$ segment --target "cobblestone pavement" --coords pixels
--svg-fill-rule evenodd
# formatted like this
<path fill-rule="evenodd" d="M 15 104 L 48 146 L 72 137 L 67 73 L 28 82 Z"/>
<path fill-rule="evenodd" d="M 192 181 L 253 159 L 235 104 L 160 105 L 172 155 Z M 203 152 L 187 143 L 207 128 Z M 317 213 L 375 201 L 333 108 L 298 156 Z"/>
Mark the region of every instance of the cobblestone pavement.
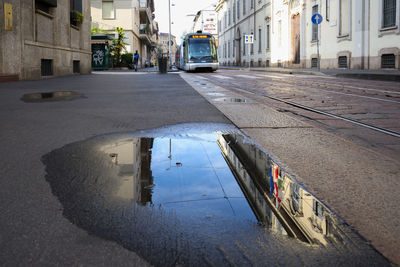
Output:
<path fill-rule="evenodd" d="M 400 200 L 399 168 L 400 150 L 400 92 L 399 83 L 342 79 L 327 76 L 299 75 L 233 70 L 221 70 L 214 73 L 190 74 L 182 74 L 183 78 L 230 119 L 237 127 L 254 139 L 314 193 L 358 231 L 382 253 L 396 263 L 400 264 L 399 249 L 400 227 L 398 221 L 400 214 L 397 207 Z M 353 120 L 351 123 L 290 105 L 281 101 L 288 101 Z M 357 125 L 353 123 L 363 123 L 390 131 L 391 135 Z"/>
<path fill-rule="evenodd" d="M 222 70 L 214 74 L 201 75 L 203 77 L 209 79 L 216 83 L 239 93 L 248 98 L 253 98 L 270 106 L 275 107 L 278 111 L 291 115 L 361 145 L 395 159 L 400 160 L 400 143 L 398 137 L 386 134 L 332 117 L 306 110 L 268 98 L 271 97 L 312 108 L 320 111 L 379 128 L 391 131 L 400 135 L 400 82 L 374 81 L 356 79 L 338 78 L 326 75 L 312 75 L 254 72 L 231 70 Z"/>
<path fill-rule="evenodd" d="M 257 142 L 316 195 L 354 227 L 382 253 L 393 262 L 400 263 L 398 254 L 400 234 L 398 220 L 400 216 L 397 206 L 400 201 L 399 182 L 398 141 L 343 122 L 293 108 L 275 100 L 262 97 L 266 93 L 296 101 L 342 115 L 357 120 L 365 121 L 398 132 L 398 122 L 395 118 L 398 87 L 390 83 L 364 83 L 348 80 L 334 80 L 339 88 L 332 88 L 329 77 L 302 76 L 294 78 L 285 74 L 248 73 L 241 71 L 220 71 L 213 74 L 181 74 L 204 98 L 180 78 L 178 73 L 164 75 L 129 71 L 110 71 L 78 76 L 0 84 L 0 119 L 1 123 L 0 144 L 4 156 L 0 164 L 1 175 L 0 184 L 0 266 L 27 265 L 94 265 L 98 266 L 121 265 L 145 266 L 149 263 L 133 252 L 122 247 L 116 243 L 89 234 L 65 218 L 61 204 L 53 194 L 47 181 L 42 156 L 68 144 L 111 133 L 123 133 L 184 123 L 206 122 L 211 123 L 233 123 Z M 363 90 L 353 88 L 345 95 L 341 94 L 348 83 Z M 363 91 L 363 98 L 347 101 L 353 95 Z M 379 102 L 388 112 L 380 112 Z M 337 93 L 321 92 L 320 87 Z M 350 109 L 358 112 L 354 114 L 345 111 Z M 30 97 L 22 97 L 33 93 L 37 94 Z"/>

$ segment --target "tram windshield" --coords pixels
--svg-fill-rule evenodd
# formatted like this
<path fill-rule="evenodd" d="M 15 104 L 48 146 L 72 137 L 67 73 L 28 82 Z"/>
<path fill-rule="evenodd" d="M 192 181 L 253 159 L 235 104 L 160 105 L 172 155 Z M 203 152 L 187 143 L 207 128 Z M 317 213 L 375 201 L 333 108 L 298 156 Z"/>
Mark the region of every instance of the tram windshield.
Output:
<path fill-rule="evenodd" d="M 191 38 L 188 40 L 189 44 L 188 54 L 189 56 L 189 60 L 193 61 L 194 60 L 216 60 L 217 58 L 216 47 L 214 42 L 212 38 L 203 38 L 205 39 L 197 38 Z"/>

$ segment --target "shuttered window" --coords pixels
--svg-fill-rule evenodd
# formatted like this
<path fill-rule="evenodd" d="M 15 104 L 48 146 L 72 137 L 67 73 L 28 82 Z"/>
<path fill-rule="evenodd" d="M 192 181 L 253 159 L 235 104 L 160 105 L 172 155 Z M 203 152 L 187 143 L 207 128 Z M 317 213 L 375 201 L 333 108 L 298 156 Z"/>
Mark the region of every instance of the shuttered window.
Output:
<path fill-rule="evenodd" d="M 339 1 L 340 7 L 340 11 L 339 34 L 341 36 L 347 36 L 349 35 L 350 19 L 351 16 L 349 8 L 349 0 L 341 0 Z"/>
<path fill-rule="evenodd" d="M 385 28 L 392 27 L 396 25 L 396 0 L 384 0 L 383 3 L 383 28 Z"/>
<path fill-rule="evenodd" d="M 316 24 L 312 24 L 312 40 L 314 41 L 318 40 L 318 25 Z M 313 15 L 318 13 L 318 5 L 314 5 L 312 9 L 312 13 Z"/>

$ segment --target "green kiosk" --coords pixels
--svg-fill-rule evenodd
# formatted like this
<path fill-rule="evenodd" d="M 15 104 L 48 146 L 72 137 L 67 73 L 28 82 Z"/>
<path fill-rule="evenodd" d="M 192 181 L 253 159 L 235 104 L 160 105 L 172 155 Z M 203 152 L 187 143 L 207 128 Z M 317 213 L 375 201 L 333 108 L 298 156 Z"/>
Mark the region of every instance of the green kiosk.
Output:
<path fill-rule="evenodd" d="M 111 59 L 109 48 L 112 38 L 105 34 L 98 33 L 91 36 L 92 61 L 92 70 L 107 70 L 112 67 L 112 57 Z"/>

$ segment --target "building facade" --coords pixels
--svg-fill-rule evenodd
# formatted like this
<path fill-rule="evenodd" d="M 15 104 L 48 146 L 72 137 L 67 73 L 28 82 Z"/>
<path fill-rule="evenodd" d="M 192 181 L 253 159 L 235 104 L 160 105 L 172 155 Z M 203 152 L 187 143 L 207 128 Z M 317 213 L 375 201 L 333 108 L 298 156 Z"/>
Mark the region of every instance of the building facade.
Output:
<path fill-rule="evenodd" d="M 216 10 L 218 14 L 219 42 L 219 56 L 221 65 L 243 65 L 281 67 L 308 68 L 317 67 L 319 62 L 321 68 L 378 69 L 400 69 L 400 0 L 220 0 Z M 316 12 L 322 16 L 322 20 L 319 26 L 312 23 L 311 18 Z M 254 35 L 254 44 L 245 44 L 244 36 L 250 34 Z"/>
<path fill-rule="evenodd" d="M 154 19 L 154 10 L 155 12 L 154 0 L 91 0 L 92 26 L 104 31 L 111 35 L 116 35 L 115 28 L 118 27 L 122 27 L 124 31 L 126 39 L 125 41 L 128 45 L 126 47 L 126 52 L 133 53 L 137 50 L 141 56 L 139 64 L 141 66 L 145 66 L 145 64 L 150 62 L 156 52 L 156 47 L 158 32 L 158 26 Z"/>
<path fill-rule="evenodd" d="M 34 0 L 30 1 L 10 0 L 0 1 L 0 79 L 6 77 L 16 80 L 37 79 L 53 76 L 69 75 L 75 73 L 89 73 L 91 69 L 90 30 L 90 0 Z"/>
<path fill-rule="evenodd" d="M 159 35 L 159 39 L 158 46 L 161 53 L 168 53 L 169 51 L 168 40 L 169 42 L 169 34 L 167 33 L 160 33 Z M 173 35 L 171 35 L 171 58 L 173 59 L 172 61 L 172 62 L 176 61 L 174 59 L 175 59 L 178 45 L 177 44 L 176 37 Z"/>

